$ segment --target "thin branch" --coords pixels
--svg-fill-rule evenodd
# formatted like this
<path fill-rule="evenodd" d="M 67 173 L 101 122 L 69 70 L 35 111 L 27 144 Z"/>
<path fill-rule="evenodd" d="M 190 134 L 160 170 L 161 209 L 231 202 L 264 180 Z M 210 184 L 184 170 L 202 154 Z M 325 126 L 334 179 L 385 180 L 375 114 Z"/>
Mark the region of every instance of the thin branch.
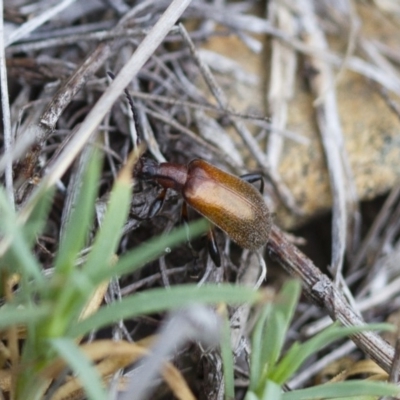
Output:
<path fill-rule="evenodd" d="M 316 73 L 311 73 L 309 77 L 314 94 L 320 99 L 316 108 L 316 114 L 320 133 L 329 172 L 331 189 L 333 201 L 332 220 L 332 246 L 331 267 L 335 276 L 336 283 L 341 280 L 341 270 L 343 265 L 347 234 L 347 222 L 348 212 L 346 206 L 346 193 L 347 181 L 345 173 L 343 160 L 345 152 L 343 141 L 343 136 L 338 113 L 336 97 L 333 82 L 333 75 L 330 66 L 325 62 L 317 58 L 313 57 L 308 60 L 312 69 Z M 314 15 L 314 11 L 308 1 L 301 1 L 302 17 L 302 21 L 305 32 L 306 39 L 312 46 L 325 50 L 327 49 L 327 43 L 324 35 Z M 325 92 L 327 88 L 330 88 L 329 92 Z"/>
<path fill-rule="evenodd" d="M 9 155 L 11 152 L 13 147 L 14 139 L 12 135 L 10 111 L 9 97 L 6 65 L 4 35 L 4 21 L 3 8 L 4 6 L 3 1 L 0 1 L 0 76 L 1 98 L 3 120 L 4 142 L 4 151 L 5 155 Z M 6 161 L 5 177 L 6 189 L 10 204 L 14 204 L 13 172 L 12 169 L 12 158 L 7 156 Z"/>
<path fill-rule="evenodd" d="M 41 14 L 29 20 L 11 33 L 8 38 L 5 42 L 5 47 L 7 47 L 13 43 L 26 36 L 31 32 L 39 27 L 56 15 L 75 2 L 77 0 L 65 0 L 53 7 L 48 9 Z"/>
<path fill-rule="evenodd" d="M 349 304 L 344 296 L 336 287 L 333 282 L 316 267 L 311 260 L 292 244 L 288 240 L 282 232 L 275 226 L 273 226 L 267 248 L 271 257 L 280 264 L 289 274 L 298 278 L 302 281 L 305 293 L 310 300 L 318 306 L 323 307 L 334 321 L 339 321 L 345 326 L 363 326 L 365 323 Z M 394 349 L 375 332 L 361 332 L 351 337 L 355 344 L 367 354 L 381 367 L 387 372 L 390 373 L 394 356 Z"/>
<path fill-rule="evenodd" d="M 269 109 L 271 114 L 271 124 L 273 128 L 268 140 L 267 153 L 272 168 L 277 171 L 281 157 L 284 143 L 283 136 L 278 134 L 277 132 L 285 129 L 287 123 L 289 102 L 293 97 L 295 81 L 297 61 L 297 53 L 290 47 L 278 40 L 273 38 L 271 45 L 271 63 L 270 84 L 268 96 Z M 291 36 L 295 34 L 296 25 L 294 17 L 284 4 L 278 1 L 271 1 L 268 8 L 270 13 L 269 17 L 271 21 L 275 19 L 277 25 Z"/>

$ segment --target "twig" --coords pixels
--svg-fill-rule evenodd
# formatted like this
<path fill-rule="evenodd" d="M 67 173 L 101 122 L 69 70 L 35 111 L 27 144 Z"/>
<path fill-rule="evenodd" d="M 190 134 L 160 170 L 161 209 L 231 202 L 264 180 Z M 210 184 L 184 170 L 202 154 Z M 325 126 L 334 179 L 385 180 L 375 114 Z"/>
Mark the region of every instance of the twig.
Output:
<path fill-rule="evenodd" d="M 5 45 L 6 47 L 27 35 L 34 30 L 49 20 L 54 16 L 62 11 L 67 7 L 75 2 L 77 0 L 65 0 L 51 8 L 47 9 L 46 11 L 39 15 L 31 19 L 10 34 L 7 40 L 5 40 Z"/>
<path fill-rule="evenodd" d="M 255 125 L 273 132 L 301 144 L 306 145 L 310 143 L 309 139 L 302 135 L 294 132 L 283 129 L 279 129 L 267 121 L 270 119 L 263 116 L 250 114 L 237 112 L 233 110 L 223 109 L 217 107 L 210 104 L 203 104 L 171 98 L 164 96 L 133 91 L 129 93 L 135 98 L 160 102 L 165 104 L 178 105 L 191 108 L 213 112 L 219 115 L 224 116 L 236 117 L 242 119 L 247 120 Z"/>
<path fill-rule="evenodd" d="M 190 137 L 193 142 L 197 143 L 202 146 L 208 151 L 213 153 L 217 153 L 219 151 L 215 147 L 207 142 L 197 135 L 192 131 L 173 119 L 168 116 L 146 109 L 146 113 L 154 118 L 159 120 L 168 125 Z M 231 154 L 222 153 L 222 157 L 224 161 L 234 168 L 238 168 L 240 166 L 236 162 L 230 155 Z"/>
<path fill-rule="evenodd" d="M 139 35 L 143 36 L 144 35 L 143 31 L 136 29 L 126 29 L 122 31 L 117 31 L 113 30 L 109 31 L 101 31 L 78 35 L 71 35 L 63 37 L 53 38 L 48 38 L 41 40 L 24 43 L 11 46 L 7 50 L 7 55 L 25 52 L 30 52 L 49 48 L 69 45 L 83 42 L 111 40 L 121 38 L 137 37 Z"/>
<path fill-rule="evenodd" d="M 14 139 L 12 135 L 9 98 L 5 52 L 4 33 L 4 21 L 3 10 L 4 6 L 3 1 L 0 1 L 0 76 L 1 98 L 3 122 L 4 142 L 4 150 L 5 154 L 9 154 L 13 147 Z M 10 204 L 14 205 L 13 171 L 12 170 L 12 158 L 8 156 L 6 160 L 5 177 L 6 189 Z"/>
<path fill-rule="evenodd" d="M 361 49 L 370 60 L 370 61 L 375 64 L 386 74 L 387 74 L 388 78 L 396 81 L 400 81 L 400 76 L 397 70 L 386 57 L 382 55 L 375 43 L 371 41 L 364 38 L 359 39 Z"/>
<path fill-rule="evenodd" d="M 335 87 L 340 78 L 343 74 L 347 68 L 347 63 L 349 59 L 354 53 L 356 46 L 358 36 L 361 25 L 360 21 L 356 12 L 355 5 L 353 4 L 353 0 L 349 0 L 342 5 L 347 8 L 349 19 L 350 24 L 349 28 L 349 32 L 346 49 L 342 62 L 332 82 Z M 323 99 L 324 94 L 320 95 L 322 96 L 314 100 L 314 105 L 318 105 Z M 338 24 L 343 25 L 343 21 L 338 21 Z M 326 88 L 326 92 L 332 89 L 331 87 Z M 333 2 L 330 7 L 335 7 Z M 326 12 L 332 11 L 328 9 Z"/>
<path fill-rule="evenodd" d="M 94 51 L 57 92 L 48 106 L 40 118 L 40 124 L 36 126 L 35 137 L 35 146 L 28 151 L 22 163 L 26 165 L 27 170 L 35 171 L 26 164 L 36 165 L 38 159 L 43 146 L 47 139 L 54 129 L 57 122 L 62 112 L 85 83 L 108 57 L 110 53 L 110 43 L 100 43 Z M 27 194 L 32 190 L 32 186 L 27 186 L 24 193 L 19 193 L 17 197 L 26 198 Z"/>
<path fill-rule="evenodd" d="M 110 53 L 110 44 L 102 42 L 77 70 L 65 84 L 58 91 L 40 119 L 40 123 L 47 128 L 48 132 L 53 130 L 62 112 L 76 94 L 82 87 L 90 76 L 92 76 L 104 62 L 108 57 Z M 40 142 L 45 140 L 46 136 L 39 138 Z"/>
<path fill-rule="evenodd" d="M 400 344 L 399 329 L 397 333 L 397 338 L 395 346 L 395 355 L 392 368 L 390 372 L 389 378 L 389 382 L 392 382 L 396 384 L 399 382 L 400 361 Z"/>
<path fill-rule="evenodd" d="M 153 284 L 161 279 L 161 273 L 159 272 L 144 278 L 143 278 L 133 283 L 123 287 L 121 290 L 121 295 L 124 296 L 132 293 L 145 286 Z M 179 275 L 183 274 L 187 271 L 187 267 L 186 266 L 182 267 L 172 268 L 165 271 L 168 276 L 173 275 Z"/>
<path fill-rule="evenodd" d="M 354 259 L 350 269 L 353 272 L 360 268 L 361 265 L 367 255 L 368 250 L 371 246 L 371 244 L 377 241 L 378 236 L 381 232 L 382 229 L 386 226 L 388 219 L 390 219 L 394 208 L 395 208 L 399 201 L 400 197 L 400 185 L 398 185 L 393 188 L 380 211 L 379 212 L 361 245 Z"/>
<path fill-rule="evenodd" d="M 374 307 L 381 306 L 391 301 L 392 307 L 394 302 L 398 297 L 400 293 L 400 278 L 396 278 L 396 279 L 389 283 L 385 286 L 385 290 L 381 290 L 373 295 L 365 298 L 357 298 L 357 307 L 358 311 L 363 312 L 371 309 Z M 332 321 L 328 316 L 320 319 L 308 325 L 303 331 L 304 335 L 309 336 L 313 336 L 317 333 L 329 326 Z M 396 259 L 396 265 L 399 263 Z"/>
<path fill-rule="evenodd" d="M 317 98 L 324 99 L 316 106 L 317 119 L 320 133 L 328 166 L 333 203 L 332 218 L 332 250 L 331 267 L 335 276 L 336 283 L 340 281 L 346 245 L 347 231 L 347 221 L 348 213 L 346 207 L 346 179 L 343 160 L 345 151 L 342 132 L 337 107 L 336 97 L 333 85 L 333 76 L 330 66 L 320 59 L 314 58 L 310 58 L 311 69 L 316 73 L 311 73 L 309 77 L 313 91 Z M 327 45 L 324 35 L 317 23 L 312 7 L 308 1 L 303 1 L 300 3 L 302 12 L 302 22 L 304 27 L 306 39 L 312 46 L 325 50 Z M 326 92 L 327 87 L 332 90 Z"/>
<path fill-rule="evenodd" d="M 297 54 L 293 49 L 277 39 L 273 39 L 271 45 L 271 65 L 270 84 L 268 96 L 269 109 L 271 114 L 271 125 L 273 128 L 268 140 L 267 153 L 272 168 L 277 171 L 283 148 L 284 141 L 282 136 L 277 132 L 286 129 L 288 113 L 288 104 L 293 95 L 296 71 L 297 59 Z M 278 26 L 286 32 L 289 36 L 293 36 L 295 32 L 295 22 L 293 16 L 285 6 L 285 4 L 278 1 L 271 1 L 268 8 L 270 13 L 269 18 L 271 21 L 275 19 Z"/>
<path fill-rule="evenodd" d="M 400 107 L 398 103 L 393 99 L 389 96 L 386 89 L 377 85 L 376 84 L 378 92 L 386 103 L 391 111 L 395 114 L 398 119 L 400 120 Z"/>
<path fill-rule="evenodd" d="M 353 56 L 348 58 L 346 65 L 348 69 L 376 82 L 380 84 L 390 91 L 399 95 L 400 95 L 400 80 L 388 77 L 386 73 L 376 66 L 369 63 L 358 57 Z M 303 42 L 280 32 L 276 36 L 278 38 L 299 51 L 310 56 L 316 57 L 338 67 L 342 65 L 343 61 L 342 57 L 334 52 L 318 49 Z"/>
<path fill-rule="evenodd" d="M 208 142 L 216 147 L 224 154 L 229 156 L 241 171 L 245 169 L 244 163 L 242 155 L 239 151 L 236 144 L 231 136 L 227 134 L 223 128 L 214 117 L 210 117 L 200 110 L 194 111 L 194 118 L 200 135 Z"/>
<path fill-rule="evenodd" d="M 287 384 L 292 390 L 298 388 L 312 377 L 321 372 L 324 367 L 333 363 L 337 360 L 350 354 L 356 347 L 354 343 L 350 341 L 348 341 L 330 353 L 323 357 L 318 360 L 311 365 L 308 366 L 305 370 L 301 372 L 292 379 Z"/>
<path fill-rule="evenodd" d="M 314 303 L 325 309 L 334 321 L 338 320 L 345 326 L 362 326 L 366 324 L 351 307 L 341 292 L 335 287 L 334 283 L 315 266 L 305 255 L 286 239 L 285 235 L 275 226 L 273 226 L 267 248 L 272 258 L 282 265 L 282 266 L 289 274 L 299 278 L 302 282 L 305 293 L 311 300 Z M 363 332 L 354 335 L 351 337 L 355 344 L 374 360 L 382 368 L 389 373 L 391 369 L 394 356 L 394 349 L 378 335 L 374 332 Z"/>

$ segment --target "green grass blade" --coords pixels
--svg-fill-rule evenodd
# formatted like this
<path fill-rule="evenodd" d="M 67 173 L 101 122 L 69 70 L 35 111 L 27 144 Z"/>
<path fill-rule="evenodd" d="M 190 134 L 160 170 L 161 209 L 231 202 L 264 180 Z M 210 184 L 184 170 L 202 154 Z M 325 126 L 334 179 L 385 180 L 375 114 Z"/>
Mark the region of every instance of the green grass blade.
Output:
<path fill-rule="evenodd" d="M 259 394 L 263 392 L 264 383 L 270 371 L 274 366 L 280 355 L 285 339 L 287 330 L 290 324 L 295 308 L 297 304 L 301 289 L 300 283 L 294 280 L 286 283 L 272 305 L 266 305 L 257 322 L 252 339 L 252 345 L 253 349 L 251 357 L 250 389 Z"/>
<path fill-rule="evenodd" d="M 337 399 L 344 398 L 347 400 L 351 397 L 360 396 L 395 396 L 400 394 L 400 389 L 394 385 L 381 382 L 375 382 L 364 380 L 354 380 L 350 381 L 324 384 L 305 389 L 301 389 L 282 394 L 282 400 L 295 400 L 328 399 Z"/>
<path fill-rule="evenodd" d="M 92 280 L 92 276 L 96 276 L 100 271 L 110 269 L 110 263 L 119 243 L 123 225 L 127 217 L 131 196 L 131 166 L 132 156 L 121 170 L 110 194 L 110 199 L 104 219 L 97 233 L 90 252 L 84 265 L 79 271 L 72 270 L 67 279 L 59 276 L 54 276 L 54 293 L 56 294 L 54 318 L 44 327 L 50 337 L 56 337 L 64 334 L 66 328 L 75 322 L 96 287 Z M 100 172 L 98 160 L 94 159 L 89 165 L 88 171 L 85 175 L 85 181 L 94 179 L 94 183 L 84 183 L 91 186 L 89 199 L 81 198 L 83 210 L 77 210 L 71 221 L 70 229 L 74 228 L 79 222 L 79 217 L 85 218 L 86 227 L 90 223 L 91 217 L 80 215 L 94 206 L 94 197 L 96 192 L 97 178 Z M 82 228 L 80 232 L 80 239 L 78 244 L 74 243 L 74 231 L 70 230 L 63 236 L 66 244 L 60 259 L 61 272 L 66 273 L 70 268 L 61 265 L 65 262 L 71 266 L 77 256 L 76 252 L 82 244 L 87 228 Z M 63 284 L 63 290 L 58 290 L 61 280 Z"/>
<path fill-rule="evenodd" d="M 59 284 L 56 283 L 52 289 L 56 292 L 59 288 L 59 294 L 57 297 L 50 300 L 54 305 L 53 312 L 46 322 L 39 327 L 39 335 L 46 338 L 52 338 L 64 336 L 68 327 L 75 323 L 81 313 L 84 306 L 90 297 L 94 293 L 95 289 L 92 283 L 85 274 L 80 271 L 74 271 L 70 276 Z"/>
<path fill-rule="evenodd" d="M 96 400 L 107 400 L 108 396 L 104 393 L 102 382 L 98 374 L 90 360 L 82 353 L 74 341 L 67 339 L 63 339 L 54 339 L 50 340 L 50 344 L 67 363 L 77 375 L 83 386 L 89 399 Z"/>
<path fill-rule="evenodd" d="M 83 247 L 88 234 L 88 231 L 93 221 L 94 208 L 101 168 L 101 160 L 99 152 L 92 149 L 90 160 L 82 177 L 81 188 L 76 198 L 74 211 L 72 211 L 62 236 L 58 253 L 55 262 L 55 273 L 67 274 L 74 266 L 78 253 Z"/>
<path fill-rule="evenodd" d="M 120 240 L 123 226 L 128 214 L 131 202 L 132 188 L 132 169 L 135 162 L 137 161 L 138 153 L 131 153 L 127 162 L 119 173 L 117 179 L 114 184 L 111 193 L 106 213 L 103 220 L 99 231 L 96 236 L 92 249 L 82 270 L 96 283 L 100 283 L 103 280 L 98 278 L 101 274 L 110 269 L 110 265 L 112 258 L 116 251 Z"/>
<path fill-rule="evenodd" d="M 262 395 L 261 400 L 279 400 L 282 398 L 282 394 L 283 392 L 281 386 L 272 381 L 268 380 L 267 379 Z"/>
<path fill-rule="evenodd" d="M 25 325 L 31 323 L 38 323 L 45 317 L 51 313 L 51 309 L 48 305 L 44 305 L 36 306 L 28 308 L 23 308 L 19 306 L 9 305 L 5 305 L 0 308 L 0 330 L 11 326 L 20 325 Z"/>
<path fill-rule="evenodd" d="M 379 396 L 364 395 L 362 396 L 353 396 L 345 397 L 345 400 L 393 400 L 393 397 L 389 397 L 387 396 L 383 397 Z"/>
<path fill-rule="evenodd" d="M 264 326 L 272 311 L 272 304 L 266 304 L 263 308 L 259 316 L 258 316 L 256 325 L 253 331 L 252 340 L 252 350 L 250 356 L 250 382 L 249 389 L 254 392 L 256 391 L 260 384 L 261 378 L 265 365 L 262 364 L 261 359 L 263 341 L 266 339 L 263 336 Z"/>
<path fill-rule="evenodd" d="M 45 280 L 41 272 L 42 270 L 41 266 L 35 257 L 24 237 L 16 229 L 15 236 L 10 239 L 12 240 L 8 249 L 1 260 L 1 268 L 6 268 L 13 272 L 21 274 L 21 279 L 26 281 L 33 280 L 31 289 L 27 284 L 26 289 L 30 292 L 33 285 L 44 285 Z"/>
<path fill-rule="evenodd" d="M 20 273 L 23 278 L 29 279 L 33 279 L 37 282 L 43 282 L 43 277 L 41 273 L 41 267 L 34 256 L 31 250 L 31 244 L 26 238 L 25 227 L 18 222 L 16 213 L 11 206 L 3 190 L 0 190 L 0 214 L 1 218 L 0 231 L 1 243 L 4 247 L 4 252 L 1 257 L 0 268 L 8 270 L 12 272 Z"/>
<path fill-rule="evenodd" d="M 247 391 L 246 395 L 244 400 L 259 400 L 259 399 L 255 393 L 249 390 L 250 391 Z"/>
<path fill-rule="evenodd" d="M 17 234 L 22 235 L 30 248 L 35 242 L 37 237 L 43 230 L 47 221 L 47 216 L 52 203 L 54 188 L 49 189 L 41 194 L 40 201 L 35 206 L 28 220 L 22 225 L 18 218 L 18 214 L 11 205 L 7 196 L 3 189 L 0 186 L 0 214 L 1 218 L 0 231 L 2 235 L 12 234 L 10 235 Z"/>
<path fill-rule="evenodd" d="M 288 329 L 298 302 L 301 291 L 301 286 L 300 282 L 293 280 L 289 280 L 281 289 L 273 306 L 271 315 L 265 327 L 263 334 L 263 340 L 261 350 L 261 363 L 264 365 L 274 366 L 280 356 L 284 344 Z"/>
<path fill-rule="evenodd" d="M 48 221 L 48 215 L 52 205 L 54 196 L 55 189 L 56 188 L 52 187 L 41 193 L 40 201 L 36 203 L 29 217 L 23 226 L 21 230 L 28 247 L 32 248 L 35 243 L 38 236 L 42 233 L 45 228 Z"/>
<path fill-rule="evenodd" d="M 229 324 L 229 320 L 225 314 L 223 321 L 222 335 L 221 346 L 221 354 L 223 365 L 223 369 L 225 388 L 225 399 L 235 399 L 234 371 L 234 362 L 231 344 L 231 333 Z"/>
<path fill-rule="evenodd" d="M 393 326 L 389 324 L 373 324 L 362 326 L 344 327 L 334 323 L 332 326 L 319 333 L 319 334 L 302 344 L 297 343 L 292 346 L 274 370 L 269 374 L 269 378 L 280 384 L 285 383 L 297 370 L 308 357 L 335 341 L 360 332 L 370 330 L 392 330 Z"/>
<path fill-rule="evenodd" d="M 172 286 L 169 290 L 162 289 L 154 289 L 139 293 L 123 299 L 108 306 L 102 308 L 95 314 L 71 327 L 70 333 L 73 337 L 88 333 L 93 329 L 99 328 L 125 318 L 177 309 L 192 303 L 215 304 L 222 302 L 232 304 L 253 303 L 260 299 L 260 294 L 248 288 L 228 285 L 206 285 L 202 287 L 198 287 L 195 285 Z"/>

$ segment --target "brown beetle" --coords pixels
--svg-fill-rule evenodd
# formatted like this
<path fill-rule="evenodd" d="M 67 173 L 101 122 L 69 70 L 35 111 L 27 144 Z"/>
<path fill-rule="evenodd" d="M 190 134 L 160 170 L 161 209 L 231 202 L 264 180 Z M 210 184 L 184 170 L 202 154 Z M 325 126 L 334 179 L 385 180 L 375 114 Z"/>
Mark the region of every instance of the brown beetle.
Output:
<path fill-rule="evenodd" d="M 154 160 L 142 157 L 135 169 L 135 174 L 138 178 L 146 180 L 153 180 L 165 189 L 152 206 L 150 210 L 150 216 L 155 215 L 161 208 L 167 189 L 172 189 L 182 194 L 186 203 L 226 233 L 237 244 L 246 249 L 255 250 L 267 243 L 271 227 L 271 216 L 262 196 L 256 188 L 244 180 L 228 173 L 200 159 L 195 159 L 187 165 L 172 163 L 158 163 Z M 215 264 L 220 266 L 220 256 L 212 234 L 211 233 L 210 254 Z M 252 182 L 262 179 L 258 174 L 251 174 L 241 177 Z"/>

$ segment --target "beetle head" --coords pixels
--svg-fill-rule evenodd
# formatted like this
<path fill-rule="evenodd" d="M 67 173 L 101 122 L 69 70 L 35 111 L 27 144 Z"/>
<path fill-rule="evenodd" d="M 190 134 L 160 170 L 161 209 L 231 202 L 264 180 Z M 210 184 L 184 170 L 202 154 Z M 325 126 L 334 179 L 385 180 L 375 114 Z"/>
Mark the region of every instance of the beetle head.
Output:
<path fill-rule="evenodd" d="M 138 162 L 135 167 L 134 172 L 135 177 L 142 179 L 151 179 L 155 177 L 157 175 L 159 166 L 158 162 L 152 159 L 148 158 L 144 158 L 142 157 Z"/>

